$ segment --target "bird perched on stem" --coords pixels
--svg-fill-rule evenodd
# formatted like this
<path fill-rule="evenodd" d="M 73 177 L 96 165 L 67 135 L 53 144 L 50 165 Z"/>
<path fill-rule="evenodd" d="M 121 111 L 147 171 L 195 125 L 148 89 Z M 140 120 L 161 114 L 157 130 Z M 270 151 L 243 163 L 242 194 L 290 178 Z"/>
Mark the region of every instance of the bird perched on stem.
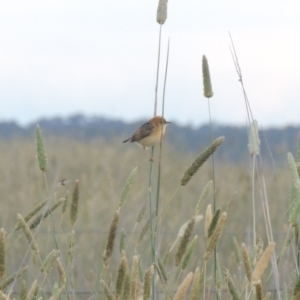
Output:
<path fill-rule="evenodd" d="M 166 128 L 167 125 L 172 122 L 167 122 L 164 118 L 160 116 L 156 116 L 150 120 L 146 123 L 140 126 L 133 134 L 130 138 L 122 142 L 125 143 L 129 141 L 131 142 L 135 142 L 142 146 L 143 148 L 150 157 L 150 161 L 153 161 L 153 158 L 151 156 L 147 151 L 147 149 L 154 146 L 159 143 L 160 140 L 163 136 L 165 132 Z"/>

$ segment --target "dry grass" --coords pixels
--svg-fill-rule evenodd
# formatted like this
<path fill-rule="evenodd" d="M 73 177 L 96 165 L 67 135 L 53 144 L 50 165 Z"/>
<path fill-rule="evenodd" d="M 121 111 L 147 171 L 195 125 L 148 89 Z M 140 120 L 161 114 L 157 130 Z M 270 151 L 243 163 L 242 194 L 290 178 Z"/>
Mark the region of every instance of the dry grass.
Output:
<path fill-rule="evenodd" d="M 47 152 L 47 163 L 46 178 L 49 192 L 35 155 L 36 151 L 34 140 L 16 140 L 0 143 L 1 156 L 0 163 L 0 193 L 2 200 L 1 226 L 7 233 L 5 240 L 5 277 L 0 283 L 1 287 L 5 283 L 4 294 L 7 295 L 12 286 L 14 291 L 20 291 L 22 279 L 16 280 L 25 265 L 29 265 L 25 275 L 26 286 L 30 288 L 36 278 L 40 296 L 43 291 L 50 292 L 53 297 L 65 292 L 58 284 L 72 286 L 74 291 L 84 291 L 90 295 L 94 295 L 96 290 L 105 291 L 107 298 L 114 298 L 119 264 L 121 256 L 119 244 L 121 232 L 127 236 L 121 249 L 126 250 L 128 262 L 134 270 L 123 274 L 123 291 L 118 287 L 117 298 L 124 299 L 143 297 L 143 280 L 147 277 L 147 284 L 145 298 L 149 297 L 149 277 L 151 265 L 151 255 L 148 230 L 141 242 L 137 244 L 137 239 L 149 214 L 145 205 L 148 191 L 148 161 L 138 147 L 124 147 L 119 141 L 109 144 L 100 141 L 85 142 L 48 138 L 44 142 Z M 248 230 L 251 224 L 249 196 L 250 186 L 247 167 L 217 161 L 216 175 L 218 207 L 227 211 L 227 205 L 232 200 L 232 205 L 221 237 L 217 235 L 218 249 L 221 265 L 229 269 L 238 287 L 242 287 L 246 276 L 241 262 L 237 262 L 231 236 L 235 236 L 239 244 L 248 240 Z M 203 206 L 198 204 L 199 197 L 212 176 L 210 165 L 206 163 L 194 175 L 187 187 L 181 187 L 163 215 L 157 241 L 158 257 L 163 257 L 176 237 L 181 224 L 195 214 L 195 206 L 197 212 L 204 215 L 206 206 L 212 203 L 212 192 L 208 194 Z M 291 182 L 290 172 L 287 168 L 272 170 L 265 167 L 264 171 L 268 196 L 271 200 L 270 213 L 272 226 L 277 250 L 282 248 L 288 227 L 287 203 Z M 194 230 L 198 237 L 198 242 L 193 250 L 186 269 L 179 271 L 174 265 L 175 251 L 170 252 L 167 258 L 159 262 L 155 268 L 163 271 L 165 277 L 154 275 L 160 293 L 173 297 L 180 283 L 187 277 L 191 280 L 189 273 L 199 267 L 197 272 L 199 279 L 205 251 L 205 222 L 200 222 L 195 225 Z M 169 200 L 187 168 L 195 160 L 196 154 L 181 153 L 166 145 L 163 160 L 161 198 L 163 202 Z M 114 213 L 119 210 L 120 199 L 128 176 L 136 166 L 137 170 L 135 181 L 126 193 L 126 201 L 122 202 L 122 209 L 112 241 L 116 245 L 109 250 L 109 267 L 107 271 L 103 267 L 102 255 L 107 245 L 109 229 Z M 65 202 L 68 213 L 62 213 L 62 205 L 51 212 L 53 223 L 45 215 L 58 200 L 65 199 L 74 189 L 73 184 L 77 178 L 80 183 L 79 203 L 74 230 L 70 218 L 70 205 Z M 43 218 L 36 228 L 30 230 L 27 218 L 18 218 L 28 235 L 28 242 L 24 237 L 22 230 L 14 231 L 18 221 L 17 214 L 25 216 L 36 208 Z M 279 272 L 289 287 L 292 283 L 289 274 L 293 270 L 292 249 L 288 247 L 279 266 Z M 267 244 L 263 214 L 258 201 L 257 224 L 257 235 Z M 40 271 L 42 263 L 54 248 L 57 253 L 51 262 L 54 267 L 46 274 Z M 29 246 L 38 247 L 38 256 L 33 256 Z M 136 221 L 141 209 L 146 216 Z M 61 179 L 66 179 L 67 185 L 58 184 Z M 263 282 L 263 288 L 268 288 L 269 282 Z M 87 299 L 83 296 L 76 295 L 75 299 Z M 58 250 L 53 233 L 54 229 L 58 245 Z M 208 280 L 209 289 L 215 289 Z M 154 162 L 154 175 L 158 167 Z M 264 272 L 263 281 L 269 272 Z M 226 290 L 226 281 L 222 286 Z M 261 198 L 258 192 L 256 198 Z"/>

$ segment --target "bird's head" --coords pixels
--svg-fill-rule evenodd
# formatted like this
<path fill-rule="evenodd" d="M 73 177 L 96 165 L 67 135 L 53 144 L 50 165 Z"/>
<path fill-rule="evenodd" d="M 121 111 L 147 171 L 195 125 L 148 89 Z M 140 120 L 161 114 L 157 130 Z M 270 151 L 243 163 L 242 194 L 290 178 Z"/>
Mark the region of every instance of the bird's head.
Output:
<path fill-rule="evenodd" d="M 158 126 L 163 126 L 165 128 L 167 125 L 171 123 L 171 122 L 166 121 L 166 119 L 160 116 L 155 116 L 157 117 L 154 117 L 151 121 L 153 125 Z"/>

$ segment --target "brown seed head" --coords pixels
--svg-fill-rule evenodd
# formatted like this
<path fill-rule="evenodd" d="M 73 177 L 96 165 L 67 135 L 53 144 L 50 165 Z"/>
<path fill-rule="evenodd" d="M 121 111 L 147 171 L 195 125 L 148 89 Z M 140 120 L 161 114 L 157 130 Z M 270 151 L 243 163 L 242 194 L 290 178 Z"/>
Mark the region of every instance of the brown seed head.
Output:
<path fill-rule="evenodd" d="M 193 217 L 188 223 L 188 224 L 184 232 L 184 234 L 180 241 L 177 252 L 175 256 L 175 265 L 177 266 L 181 263 L 183 256 L 186 252 L 187 247 L 193 230 L 195 226 L 195 218 Z"/>
<path fill-rule="evenodd" d="M 174 300 L 182 300 L 184 297 L 186 292 L 189 287 L 193 277 L 193 272 L 190 272 L 185 278 L 179 287 L 173 299 Z"/>
<path fill-rule="evenodd" d="M 200 296 L 201 279 L 202 275 L 202 270 L 199 269 L 199 267 L 197 267 L 194 274 L 193 280 L 191 293 L 190 300 L 196 300 L 200 298 L 199 296 Z"/>
<path fill-rule="evenodd" d="M 226 222 L 227 218 L 227 213 L 225 212 L 224 211 L 221 215 L 215 230 L 212 235 L 209 239 L 208 242 L 204 256 L 204 260 L 207 262 L 211 256 L 212 253 L 215 248 L 220 237 Z"/>
<path fill-rule="evenodd" d="M 127 258 L 125 252 L 126 251 L 122 251 L 122 256 L 121 263 L 120 263 L 117 277 L 116 286 L 116 299 L 119 299 L 122 293 L 123 289 L 123 287 L 125 276 L 127 272 L 127 264 L 128 266 Z"/>
<path fill-rule="evenodd" d="M 275 245 L 277 245 L 273 242 L 271 242 L 261 256 L 261 257 L 257 263 L 252 274 L 252 283 L 255 285 L 259 284 L 261 277 L 263 274 L 268 265 L 275 248 Z"/>
<path fill-rule="evenodd" d="M 64 268 L 61 260 L 60 257 L 58 257 L 56 258 L 58 270 L 59 276 L 60 281 L 63 286 L 65 286 L 66 282 L 66 275 L 65 270 Z"/>
<path fill-rule="evenodd" d="M 251 282 L 251 278 L 252 270 L 250 262 L 248 250 L 245 244 L 243 242 L 241 247 L 243 259 L 245 270 L 246 276 L 249 282 Z"/>
<path fill-rule="evenodd" d="M 262 285 L 261 283 L 255 286 L 256 290 L 256 300 L 263 300 L 263 294 Z"/>
<path fill-rule="evenodd" d="M 143 296 L 143 300 L 147 300 L 150 299 L 151 293 L 151 287 L 152 279 L 151 281 L 154 271 L 154 267 L 152 264 L 146 271 L 144 277 L 144 283 Z"/>
<path fill-rule="evenodd" d="M 132 262 L 131 273 L 131 285 L 130 289 L 131 299 L 137 299 L 139 286 L 138 274 L 139 260 L 139 256 L 137 255 L 136 254 L 133 258 Z"/>
<path fill-rule="evenodd" d="M 115 213 L 111 224 L 106 247 L 103 257 L 105 267 L 108 267 L 109 261 L 113 251 L 116 233 L 118 225 L 119 220 L 120 210 L 118 209 Z"/>

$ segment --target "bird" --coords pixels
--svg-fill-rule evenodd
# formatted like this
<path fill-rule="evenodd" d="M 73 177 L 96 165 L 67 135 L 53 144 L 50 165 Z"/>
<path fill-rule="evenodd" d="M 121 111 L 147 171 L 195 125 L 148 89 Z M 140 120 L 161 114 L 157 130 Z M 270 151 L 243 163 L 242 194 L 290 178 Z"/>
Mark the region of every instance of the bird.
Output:
<path fill-rule="evenodd" d="M 147 122 L 139 127 L 133 134 L 131 137 L 123 141 L 123 143 L 130 142 L 135 142 L 142 146 L 143 148 L 150 157 L 150 161 L 154 161 L 152 157 L 147 151 L 149 148 L 154 146 L 159 143 L 160 139 L 164 136 L 166 128 L 167 125 L 171 123 L 171 122 L 166 121 L 165 118 L 164 118 L 160 116 L 156 116 L 151 119 Z"/>
<path fill-rule="evenodd" d="M 68 180 L 64 178 L 60 180 L 58 180 L 58 185 L 61 186 L 65 186 L 68 182 L 66 181 Z"/>

